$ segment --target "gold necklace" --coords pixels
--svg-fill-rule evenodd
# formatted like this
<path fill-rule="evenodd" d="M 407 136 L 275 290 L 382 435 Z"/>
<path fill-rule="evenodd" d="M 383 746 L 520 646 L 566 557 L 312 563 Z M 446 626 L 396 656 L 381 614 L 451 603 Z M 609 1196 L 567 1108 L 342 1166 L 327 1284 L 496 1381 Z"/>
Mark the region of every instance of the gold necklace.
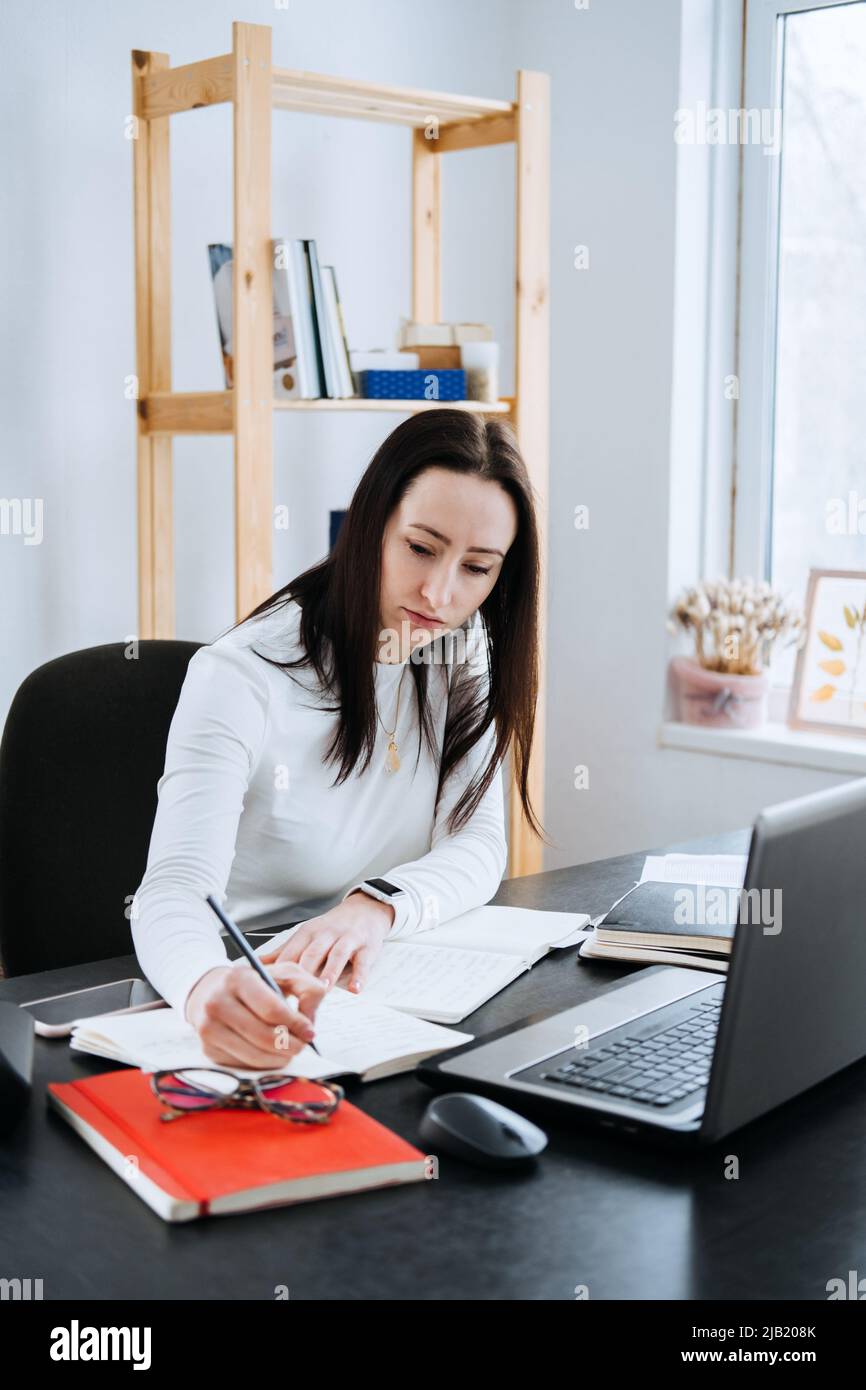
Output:
<path fill-rule="evenodd" d="M 379 715 L 377 706 L 377 717 L 389 741 L 385 762 L 385 771 L 391 773 L 399 771 L 401 764 L 395 737 L 398 721 L 401 689 L 406 670 L 405 666 L 398 684 L 397 703 L 395 714 L 395 724 L 392 730 L 387 730 Z"/>

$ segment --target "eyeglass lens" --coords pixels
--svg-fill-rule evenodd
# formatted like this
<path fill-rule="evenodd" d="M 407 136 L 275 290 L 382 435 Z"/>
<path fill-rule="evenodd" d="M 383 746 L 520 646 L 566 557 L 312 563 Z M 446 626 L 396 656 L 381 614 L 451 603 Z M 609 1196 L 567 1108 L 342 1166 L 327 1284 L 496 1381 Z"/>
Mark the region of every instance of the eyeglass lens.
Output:
<path fill-rule="evenodd" d="M 186 1069 L 158 1078 L 157 1087 L 160 1096 L 177 1109 L 196 1110 L 209 1107 L 223 1100 L 230 1099 L 241 1090 L 241 1079 L 223 1072 L 198 1069 Z M 327 1088 L 307 1080 L 300 1082 L 292 1077 L 266 1076 L 257 1080 L 258 1090 L 269 1106 L 281 1110 L 293 1110 L 299 1105 L 331 1106 L 335 1097 Z"/>

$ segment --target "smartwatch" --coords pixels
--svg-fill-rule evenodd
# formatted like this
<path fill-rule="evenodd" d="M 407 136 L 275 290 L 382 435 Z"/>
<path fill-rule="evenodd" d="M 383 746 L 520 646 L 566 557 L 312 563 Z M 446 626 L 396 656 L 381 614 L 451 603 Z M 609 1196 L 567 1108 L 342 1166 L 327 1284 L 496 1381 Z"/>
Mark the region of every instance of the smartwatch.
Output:
<path fill-rule="evenodd" d="M 365 879 L 360 886 L 365 893 L 384 903 L 395 903 L 398 898 L 406 897 L 405 890 L 382 878 Z"/>

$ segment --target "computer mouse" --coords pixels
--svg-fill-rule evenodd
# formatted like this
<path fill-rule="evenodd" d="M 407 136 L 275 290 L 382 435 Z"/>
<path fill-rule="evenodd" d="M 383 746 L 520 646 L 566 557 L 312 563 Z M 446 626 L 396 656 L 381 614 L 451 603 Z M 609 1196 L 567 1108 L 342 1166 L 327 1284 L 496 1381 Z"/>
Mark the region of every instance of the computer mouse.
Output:
<path fill-rule="evenodd" d="M 420 1135 L 430 1154 L 445 1153 L 481 1166 L 493 1168 L 510 1168 L 534 1158 L 545 1149 L 549 1140 L 543 1131 L 524 1117 L 488 1098 L 470 1093 L 457 1092 L 438 1096 L 429 1103 L 420 1124 Z"/>

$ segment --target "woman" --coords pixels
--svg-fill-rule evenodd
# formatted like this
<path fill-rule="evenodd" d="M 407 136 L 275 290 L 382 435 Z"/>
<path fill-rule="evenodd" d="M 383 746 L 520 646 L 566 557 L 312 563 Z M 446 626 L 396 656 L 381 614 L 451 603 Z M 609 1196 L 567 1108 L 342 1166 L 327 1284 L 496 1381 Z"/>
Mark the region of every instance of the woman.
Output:
<path fill-rule="evenodd" d="M 331 555 L 296 578 L 191 659 L 172 722 L 146 871 L 135 897 L 132 934 L 141 966 L 159 992 L 192 1023 L 215 1064 L 279 1068 L 314 1035 L 310 1022 L 324 993 L 349 969 L 349 988 L 360 991 L 385 940 L 427 929 L 491 900 L 503 876 L 507 861 L 501 763 L 512 745 L 516 783 L 528 823 L 541 834 L 526 788 L 537 690 L 538 540 L 530 480 L 508 424 L 443 407 L 405 420 L 381 445 L 357 487 Z M 279 999 L 247 964 L 232 969 L 206 896 L 212 892 L 246 931 L 301 918 L 303 923 L 261 956 L 292 1001 Z M 290 1046 L 276 1048 L 276 1028 L 291 1032 Z"/>

